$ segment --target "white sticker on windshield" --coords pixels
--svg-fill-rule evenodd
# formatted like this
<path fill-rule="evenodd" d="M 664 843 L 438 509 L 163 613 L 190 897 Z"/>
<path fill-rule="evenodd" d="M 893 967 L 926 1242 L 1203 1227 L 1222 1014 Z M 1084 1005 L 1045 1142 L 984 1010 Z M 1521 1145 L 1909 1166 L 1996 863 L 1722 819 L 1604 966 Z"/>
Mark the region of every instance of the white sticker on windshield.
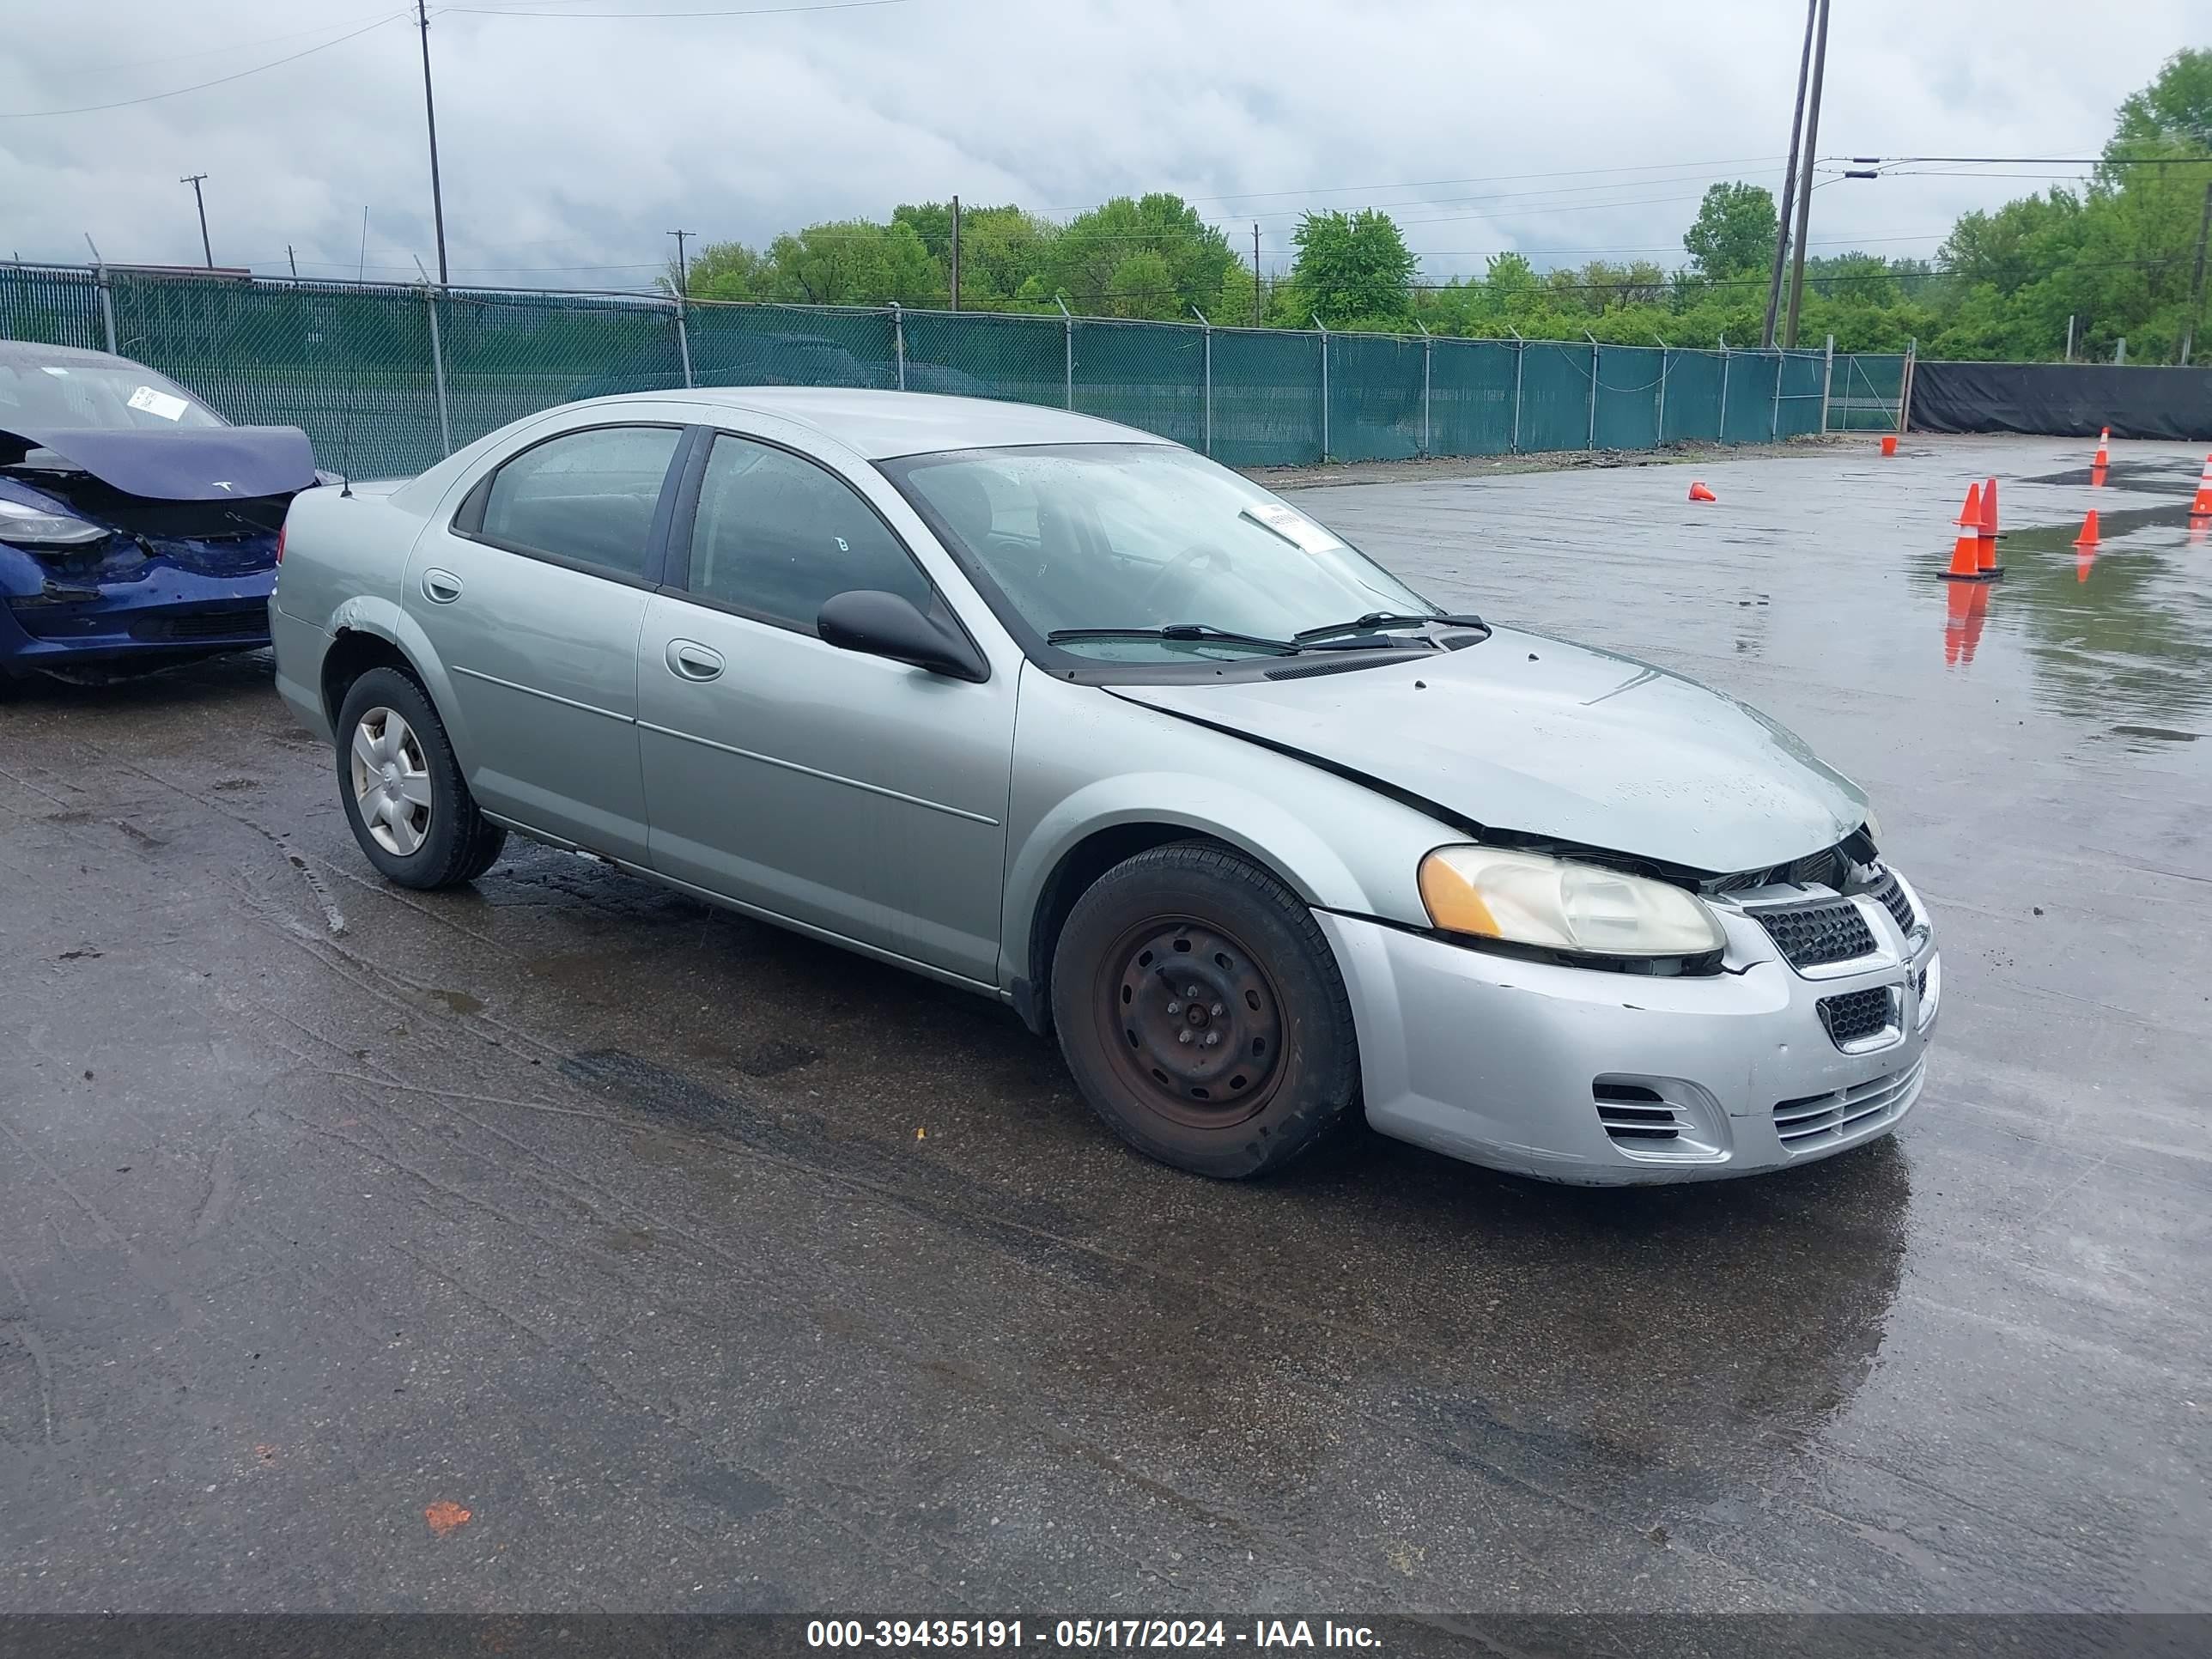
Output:
<path fill-rule="evenodd" d="M 162 419 L 173 422 L 179 420 L 189 406 L 185 398 L 143 386 L 135 390 L 128 401 L 130 407 L 153 414 Z"/>
<path fill-rule="evenodd" d="M 1267 502 L 1247 507 L 1248 515 L 1288 539 L 1310 554 L 1317 555 L 1342 549 L 1346 544 L 1325 528 L 1284 503 Z"/>

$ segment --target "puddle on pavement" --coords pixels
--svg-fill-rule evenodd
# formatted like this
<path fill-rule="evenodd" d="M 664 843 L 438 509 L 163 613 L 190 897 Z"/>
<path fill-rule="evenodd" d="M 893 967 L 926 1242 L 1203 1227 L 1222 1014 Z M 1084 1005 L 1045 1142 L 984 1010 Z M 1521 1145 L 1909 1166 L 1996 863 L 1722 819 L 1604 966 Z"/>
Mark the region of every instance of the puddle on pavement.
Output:
<path fill-rule="evenodd" d="M 2144 752 L 2168 750 L 2212 727 L 2212 532 L 2193 528 L 2169 476 L 2158 488 L 2166 506 L 2100 510 L 2100 542 L 2093 548 L 2078 548 L 2079 522 L 2007 531 L 2000 544 L 2003 577 L 1989 584 L 1939 583 L 1947 590 L 1943 651 L 1947 665 L 1971 665 L 1988 629 L 2016 636 L 2026 647 L 2039 693 L 2061 714 L 2099 721 L 2101 732 Z M 1931 558 L 1926 567 L 1932 580 L 1942 562 Z"/>
<path fill-rule="evenodd" d="M 2102 489 L 2153 495 L 2170 500 L 2178 493 L 2185 500 L 2191 492 L 2199 475 L 2198 463 L 2183 457 L 2162 456 L 2151 458 L 2115 460 L 2107 469 Z M 2089 487 L 2095 485 L 2091 465 L 2086 461 L 2079 467 L 2021 479 L 2021 483 L 2068 487 Z"/>

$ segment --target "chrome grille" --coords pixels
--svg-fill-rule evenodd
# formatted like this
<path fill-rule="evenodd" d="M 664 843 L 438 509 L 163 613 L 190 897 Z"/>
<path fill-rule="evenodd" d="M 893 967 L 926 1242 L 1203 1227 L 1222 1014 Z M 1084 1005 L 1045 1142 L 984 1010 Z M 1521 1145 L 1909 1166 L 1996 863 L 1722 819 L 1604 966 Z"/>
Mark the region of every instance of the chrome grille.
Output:
<path fill-rule="evenodd" d="M 1846 899 L 1831 899 L 1755 908 L 1748 913 L 1761 924 L 1786 960 L 1796 968 L 1816 967 L 1873 954 L 1877 943 L 1857 906 Z"/>
<path fill-rule="evenodd" d="M 1917 1061 L 1911 1066 L 1844 1090 L 1777 1103 L 1774 1110 L 1775 1132 L 1786 1152 L 1805 1152 L 1875 1133 L 1899 1116 L 1915 1100 L 1923 1079 L 1924 1061 Z"/>
<path fill-rule="evenodd" d="M 1868 894 L 1885 907 L 1903 933 L 1910 935 L 1918 925 L 1911 902 L 1894 873 L 1885 870 L 1879 881 L 1868 890 Z"/>
<path fill-rule="evenodd" d="M 1820 999 L 1817 1006 L 1819 1016 L 1838 1048 L 1843 1048 L 1878 1036 L 1892 1027 L 1894 1005 L 1891 989 L 1879 986 L 1863 990 Z"/>
<path fill-rule="evenodd" d="M 1678 1139 L 1681 1131 L 1674 1110 L 1656 1091 L 1642 1085 L 1600 1082 L 1594 1085 L 1593 1096 L 1598 1116 L 1610 1139 L 1638 1146 Z"/>

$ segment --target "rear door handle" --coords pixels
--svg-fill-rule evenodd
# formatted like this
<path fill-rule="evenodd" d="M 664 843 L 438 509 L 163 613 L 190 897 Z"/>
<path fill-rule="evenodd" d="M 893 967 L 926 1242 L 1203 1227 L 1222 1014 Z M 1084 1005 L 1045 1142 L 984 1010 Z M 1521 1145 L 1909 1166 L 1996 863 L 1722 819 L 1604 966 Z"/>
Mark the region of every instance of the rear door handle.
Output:
<path fill-rule="evenodd" d="M 720 653 L 697 642 L 678 638 L 671 641 L 665 647 L 665 660 L 670 670 L 679 677 L 692 681 L 710 681 L 720 677 L 724 671 L 725 660 Z"/>
<path fill-rule="evenodd" d="M 424 597 L 433 604 L 451 605 L 460 597 L 463 590 L 463 583 L 456 574 L 441 568 L 430 568 L 422 572 L 420 585 Z"/>

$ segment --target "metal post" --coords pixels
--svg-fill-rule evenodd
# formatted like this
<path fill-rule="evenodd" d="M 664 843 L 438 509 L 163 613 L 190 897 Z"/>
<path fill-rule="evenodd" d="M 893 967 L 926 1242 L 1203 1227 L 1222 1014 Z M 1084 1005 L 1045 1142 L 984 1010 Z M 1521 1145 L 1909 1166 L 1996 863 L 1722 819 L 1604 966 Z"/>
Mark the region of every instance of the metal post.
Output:
<path fill-rule="evenodd" d="M 956 194 L 951 198 L 950 212 L 950 309 L 957 313 L 961 308 L 961 207 L 959 197 Z"/>
<path fill-rule="evenodd" d="M 1073 318 L 1062 298 L 1056 294 L 1055 301 L 1063 314 L 1065 335 L 1065 406 L 1072 411 L 1073 406 Z"/>
<path fill-rule="evenodd" d="M 2072 361 L 2076 327 L 2077 313 L 2069 313 L 2067 325 L 2067 331 L 2063 361 L 2069 363 Z"/>
<path fill-rule="evenodd" d="M 95 281 L 100 298 L 106 352 L 112 356 L 118 355 L 118 349 L 110 282 L 105 264 L 96 264 L 94 268 Z"/>
<path fill-rule="evenodd" d="M 1776 352 L 1777 362 L 1770 420 L 1770 443 L 1778 441 L 1779 406 L 1782 398 L 1782 388 L 1786 362 L 1786 353 L 1778 348 Z"/>
<path fill-rule="evenodd" d="M 1897 416 L 1897 430 L 1900 435 L 1909 430 L 1909 416 L 1917 362 L 1917 337 L 1909 338 L 1905 361 L 1900 375 L 1900 389 Z"/>
<path fill-rule="evenodd" d="M 2212 181 L 2208 181 L 2195 252 L 2189 309 L 2185 317 L 2185 326 L 2179 361 L 2184 367 L 2189 364 L 2197 331 L 2202 322 L 2206 280 L 2208 240 L 2212 242 Z"/>
<path fill-rule="evenodd" d="M 686 319 L 686 301 L 680 294 L 674 301 L 677 333 L 684 389 L 692 389 L 695 386 L 691 360 L 688 344 L 688 328 Z"/>
<path fill-rule="evenodd" d="M 1808 0 L 1789 156 L 1778 221 L 1778 234 L 1763 325 L 1762 345 L 1774 345 L 1799 168 L 1808 76 L 1818 0 Z"/>
<path fill-rule="evenodd" d="M 1730 355 L 1723 333 L 1719 337 L 1721 352 L 1723 359 L 1719 404 L 1719 417 L 1717 435 L 1717 441 L 1726 443 L 1726 418 L 1730 367 Z"/>
<path fill-rule="evenodd" d="M 902 307 L 897 301 L 892 301 L 891 307 L 894 331 L 894 342 L 896 390 L 906 391 L 906 357 L 904 343 Z"/>
<path fill-rule="evenodd" d="M 417 25 L 420 34 L 425 95 L 425 106 L 433 197 L 434 233 L 440 268 L 439 283 L 444 286 L 449 280 L 442 208 L 442 194 L 428 37 L 427 0 L 417 0 Z"/>
<path fill-rule="evenodd" d="M 1432 454 L 1431 392 L 1433 341 L 1429 331 L 1416 318 L 1416 325 L 1422 335 L 1424 343 L 1423 421 L 1421 453 L 1425 456 Z"/>
<path fill-rule="evenodd" d="M 1316 313 L 1312 313 L 1312 319 L 1320 335 L 1321 371 L 1321 459 L 1324 463 L 1330 458 L 1330 391 L 1328 343 L 1328 333 Z"/>
<path fill-rule="evenodd" d="M 1655 447 L 1662 447 L 1665 441 L 1665 412 L 1666 386 L 1669 368 L 1668 356 L 1669 349 L 1663 337 L 1655 335 L 1662 349 L 1662 362 L 1656 397 L 1656 421 Z"/>
<path fill-rule="evenodd" d="M 443 368 L 441 329 L 436 292 L 425 283 L 423 292 L 428 315 L 431 351 L 433 358 L 434 379 L 443 455 L 451 455 L 453 448 L 451 436 L 447 384 Z"/>
<path fill-rule="evenodd" d="M 1803 270 L 1814 174 L 1818 157 L 1817 148 L 1831 4 L 1831 0 L 1820 0 L 1802 149 L 1802 167 L 1796 205 L 1797 222 L 1791 254 L 1790 283 L 1783 344 L 1794 348 L 1796 344 L 1802 295 Z"/>
<path fill-rule="evenodd" d="M 2117 343 L 2115 362 L 2116 366 L 2124 366 L 2126 360 L 2126 337 L 2119 337 Z"/>
<path fill-rule="evenodd" d="M 1509 443 L 1510 453 L 1520 453 L 1519 441 L 1522 422 L 1522 391 L 1526 341 L 1509 326 L 1509 332 L 1513 334 L 1516 347 L 1512 425 Z"/>
<path fill-rule="evenodd" d="M 1212 445 L 1212 390 L 1211 327 L 1210 320 L 1194 303 L 1190 307 L 1202 325 L 1203 371 L 1202 392 L 1202 453 L 1210 456 Z"/>
<path fill-rule="evenodd" d="M 1585 336 L 1591 343 L 1592 358 L 1589 382 L 1586 449 L 1594 450 L 1601 368 L 1599 348 L 1594 336 L 1585 330 Z"/>
<path fill-rule="evenodd" d="M 1831 332 L 1826 337 L 1821 410 L 1820 430 L 1824 436 L 1828 429 L 1835 347 L 1834 335 Z"/>

